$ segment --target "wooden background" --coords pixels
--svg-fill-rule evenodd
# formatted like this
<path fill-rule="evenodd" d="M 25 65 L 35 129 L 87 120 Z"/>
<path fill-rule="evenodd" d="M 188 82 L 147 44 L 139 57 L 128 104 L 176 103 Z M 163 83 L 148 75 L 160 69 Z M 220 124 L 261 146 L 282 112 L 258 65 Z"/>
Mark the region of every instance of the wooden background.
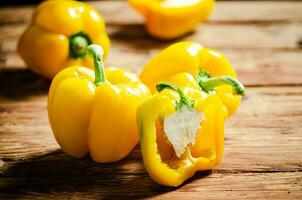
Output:
<path fill-rule="evenodd" d="M 221 165 L 212 171 L 200 172 L 182 186 L 174 189 L 160 186 L 154 183 L 145 171 L 142 162 L 138 145 L 126 159 L 113 164 L 96 164 L 89 157 L 79 160 L 66 156 L 55 142 L 48 124 L 46 106 L 47 93 L 50 82 L 28 70 L 15 51 L 17 39 L 28 24 L 33 6 L 6 7 L 0 8 L 0 199 L 31 198 L 151 198 L 182 199 L 186 198 L 203 199 L 302 199 L 302 61 L 302 1 L 254 2 L 226 1 L 217 3 L 216 10 L 207 23 L 199 26 L 195 32 L 185 36 L 180 40 L 195 40 L 223 52 L 237 69 L 240 80 L 247 86 L 247 93 L 237 114 L 226 122 L 225 153 Z M 103 14 L 107 24 L 107 30 L 111 38 L 112 48 L 106 65 L 127 68 L 139 72 L 142 65 L 156 53 L 173 42 L 162 42 L 149 37 L 144 30 L 142 18 L 137 14 L 123 1 L 106 1 L 102 2 L 89 2 Z"/>

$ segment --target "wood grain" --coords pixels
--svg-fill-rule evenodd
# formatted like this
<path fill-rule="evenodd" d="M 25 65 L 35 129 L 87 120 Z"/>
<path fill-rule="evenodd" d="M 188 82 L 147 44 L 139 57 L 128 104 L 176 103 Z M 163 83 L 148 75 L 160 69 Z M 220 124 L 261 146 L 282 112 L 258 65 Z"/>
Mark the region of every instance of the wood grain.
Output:
<path fill-rule="evenodd" d="M 302 87 L 267 87 L 263 88 L 248 88 L 248 94 L 245 98 L 238 113 L 227 122 L 226 133 L 225 157 L 223 163 L 218 169 L 229 171 L 297 171 L 301 170 L 301 155 L 298 153 L 302 151 L 301 125 L 302 121 L 302 107 L 300 106 L 302 99 Z M 16 161 L 26 159 L 36 155 L 43 154 L 59 149 L 53 137 L 48 124 L 46 105 L 46 96 L 47 90 L 44 85 L 31 83 L 34 87 L 30 90 L 38 92 L 45 88 L 44 94 L 27 97 L 10 97 L 15 95 L 10 90 L 20 94 L 17 88 L 13 88 L 12 84 L 6 89 L 8 92 L 0 98 L 1 121 L 0 128 L 0 147 L 1 145 L 0 156 L 5 161 Z M 136 149 L 132 156 L 139 158 L 140 151 Z M 7 77 L 7 79 L 15 79 L 12 77 Z"/>
<path fill-rule="evenodd" d="M 206 24 L 198 26 L 196 31 L 174 41 L 160 41 L 148 36 L 143 27 L 143 18 L 133 11 L 125 1 L 88 2 L 102 12 L 106 21 L 108 32 L 113 46 L 105 65 L 127 68 L 139 73 L 144 63 L 166 46 L 180 40 L 193 40 L 200 41 L 206 46 L 218 49 L 226 55 L 237 70 L 240 80 L 247 86 L 247 93 L 238 112 L 226 122 L 225 137 L 225 151 L 222 164 L 212 171 L 200 172 L 182 186 L 174 189 L 160 186 L 152 181 L 146 172 L 142 163 L 139 145 L 123 160 L 112 164 L 96 164 L 88 156 L 83 159 L 75 159 L 66 155 L 61 151 L 52 134 L 48 124 L 46 104 L 50 82 L 27 69 L 15 51 L 18 37 L 29 23 L 33 6 L 7 7 L 0 8 L 0 199 L 26 199 L 30 198 L 57 199 L 114 199 L 118 198 L 133 199 L 153 198 L 158 199 L 279 199 L 302 199 L 302 105 L 302 73 L 301 66 L 302 50 L 298 43 L 302 38 L 302 2 L 296 1 L 261 2 L 255 1 L 233 1 L 218 2 L 214 13 Z"/>
<path fill-rule="evenodd" d="M 80 171 L 78 176 L 70 176 L 64 177 L 64 174 L 57 174 L 57 176 L 44 176 L 50 167 L 41 165 L 42 171 L 44 168 L 44 173 L 26 177 L 21 180 L 17 178 L 4 178 L 7 187 L 2 190 L 7 194 L 3 197 L 22 198 L 43 198 L 51 199 L 55 198 L 66 199 L 74 198 L 79 199 L 116 199 L 122 197 L 128 199 L 142 199 L 146 198 L 165 199 L 183 199 L 187 198 L 194 199 L 235 199 L 239 198 L 244 199 L 282 199 L 286 200 L 291 199 L 299 199 L 301 195 L 302 172 L 270 173 L 251 173 L 227 174 L 204 172 L 198 173 L 194 178 L 189 180 L 185 185 L 176 189 L 161 187 L 153 182 L 147 174 L 127 174 L 126 176 L 116 173 L 108 175 L 101 171 L 97 174 L 87 174 Z M 58 168 L 64 168 L 62 162 L 62 167 Z"/>

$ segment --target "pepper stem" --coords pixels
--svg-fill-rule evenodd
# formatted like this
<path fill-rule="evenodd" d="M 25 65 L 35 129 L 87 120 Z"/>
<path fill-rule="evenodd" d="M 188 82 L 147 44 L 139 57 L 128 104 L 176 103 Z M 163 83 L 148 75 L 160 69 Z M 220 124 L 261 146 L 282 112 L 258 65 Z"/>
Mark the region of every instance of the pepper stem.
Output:
<path fill-rule="evenodd" d="M 87 55 L 90 55 L 92 58 L 94 62 L 95 82 L 94 80 L 94 84 L 97 86 L 98 86 L 103 83 L 106 82 L 106 79 L 104 71 L 103 58 L 104 51 L 102 47 L 99 45 L 91 44 L 93 45 L 89 45 L 86 50 Z"/>
<path fill-rule="evenodd" d="M 179 87 L 173 84 L 164 82 L 159 82 L 156 86 L 156 88 L 158 91 L 159 92 L 167 88 L 167 89 L 171 89 L 175 91 L 179 94 L 180 98 L 180 100 L 176 102 L 176 110 L 180 110 L 185 106 L 189 108 L 193 108 L 195 102 L 187 97 Z"/>
<path fill-rule="evenodd" d="M 87 46 L 91 44 L 91 40 L 89 39 L 88 35 L 82 32 L 78 32 L 80 33 L 75 34 L 71 36 L 70 35 L 69 42 L 69 47 L 70 57 L 75 58 L 77 58 L 85 56 L 85 53 Z"/>
<path fill-rule="evenodd" d="M 218 86 L 225 84 L 231 86 L 233 90 L 233 94 L 238 95 L 244 96 L 245 94 L 245 88 L 242 83 L 232 77 L 228 76 L 222 76 L 210 77 L 208 73 L 204 71 L 199 71 L 199 72 L 196 78 L 198 82 L 200 87 L 206 92 L 210 92 L 211 91 Z"/>

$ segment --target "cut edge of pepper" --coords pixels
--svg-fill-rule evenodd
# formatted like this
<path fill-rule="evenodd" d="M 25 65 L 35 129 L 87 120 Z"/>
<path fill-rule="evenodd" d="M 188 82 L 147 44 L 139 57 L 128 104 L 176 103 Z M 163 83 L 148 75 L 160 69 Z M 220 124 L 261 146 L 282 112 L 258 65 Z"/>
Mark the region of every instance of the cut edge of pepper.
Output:
<path fill-rule="evenodd" d="M 168 165 L 171 168 L 175 169 L 181 167 L 186 161 L 194 162 L 195 158 L 190 154 L 190 148 L 194 145 L 200 129 L 202 125 L 202 121 L 204 120 L 204 116 L 202 112 L 194 108 L 195 102 L 185 95 L 181 89 L 177 86 L 173 84 L 164 82 L 161 82 L 156 85 L 156 87 L 159 92 L 165 89 L 170 89 L 175 91 L 179 94 L 180 98 L 174 102 L 175 109 L 175 113 L 171 114 L 163 119 L 157 119 L 156 124 L 156 133 L 157 151 L 160 156 L 162 161 Z M 191 122 L 193 119 L 193 124 L 187 123 L 189 121 Z M 186 119 L 182 118 L 184 114 Z M 167 130 L 165 126 L 169 126 Z M 180 141 L 179 138 L 182 143 L 176 143 Z M 172 140 L 176 137 L 176 140 Z"/>

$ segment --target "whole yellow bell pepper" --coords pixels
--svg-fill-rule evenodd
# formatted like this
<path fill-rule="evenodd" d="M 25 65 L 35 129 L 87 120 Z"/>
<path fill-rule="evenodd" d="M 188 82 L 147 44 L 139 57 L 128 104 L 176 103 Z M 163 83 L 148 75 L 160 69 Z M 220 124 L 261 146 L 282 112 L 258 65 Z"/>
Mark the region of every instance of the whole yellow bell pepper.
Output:
<path fill-rule="evenodd" d="M 241 100 L 241 95 L 244 95 L 245 91 L 244 87 L 237 79 L 236 72 L 225 56 L 213 49 L 205 48 L 197 42 L 180 42 L 170 46 L 155 56 L 147 63 L 145 65 L 140 75 L 140 79 L 148 86 L 153 93 L 157 91 L 155 85 L 160 81 L 164 80 L 172 75 L 182 72 L 186 72 L 192 74 L 196 79 L 198 81 L 201 88 L 210 95 L 216 95 L 220 97 L 225 107 L 226 113 L 226 117 L 232 115 L 236 110 L 240 104 Z"/>
<path fill-rule="evenodd" d="M 18 51 L 25 62 L 32 70 L 48 78 L 52 78 L 61 70 L 66 67 L 73 65 L 82 65 L 91 68 L 93 67 L 93 63 L 86 58 L 85 50 L 88 45 L 93 43 L 102 45 L 105 52 L 105 56 L 107 55 L 110 47 L 110 42 L 105 30 L 105 26 L 103 18 L 92 7 L 85 3 L 75 1 L 62 0 L 58 1 L 45 1 L 42 3 L 34 10 L 31 24 L 25 31 L 21 37 L 18 44 Z"/>
<path fill-rule="evenodd" d="M 127 0 L 132 6 L 135 9 L 145 17 L 146 28 L 149 33 L 153 36 L 162 39 L 174 39 L 189 32 L 194 30 L 197 25 L 201 22 L 205 21 L 212 11 L 214 6 L 215 0 Z"/>
<path fill-rule="evenodd" d="M 147 171 L 154 181 L 162 185 L 175 187 L 180 185 L 189 178 L 193 176 L 196 171 L 211 169 L 219 164 L 223 153 L 224 141 L 224 115 L 223 106 L 220 99 L 216 96 L 210 96 L 201 91 L 197 83 L 191 75 L 187 73 L 180 73 L 165 79 L 174 83 L 161 82 L 155 86 L 160 91 L 140 105 L 137 111 L 137 121 L 140 132 L 140 139 L 141 149 L 144 165 Z M 191 137 L 191 143 L 188 143 L 188 134 L 193 127 L 186 126 L 196 119 L 199 113 L 202 117 L 202 121 L 198 122 L 199 127 L 196 131 L 197 135 Z M 169 135 L 167 131 L 171 131 L 171 126 L 165 121 L 176 114 L 179 120 L 174 122 L 172 129 L 175 125 L 173 135 Z M 182 154 L 178 155 L 179 149 L 179 144 L 183 149 Z M 194 118 L 187 118 L 192 114 Z M 178 148 L 174 148 L 175 143 Z M 181 84 L 181 87 L 176 86 Z"/>
<path fill-rule="evenodd" d="M 118 161 L 127 155 L 138 142 L 138 131 L 136 125 L 136 112 L 137 108 L 150 94 L 149 89 L 140 81 L 136 75 L 126 70 L 114 68 L 108 68 L 104 71 L 102 58 L 103 50 L 99 45 L 90 45 L 87 49 L 88 55 L 92 56 L 94 61 L 94 68 L 95 72 L 88 68 L 75 66 L 67 68 L 58 73 L 53 80 L 49 91 L 48 102 L 48 114 L 51 127 L 57 141 L 65 153 L 77 158 L 81 158 L 89 152 L 94 161 L 104 163 Z"/>

